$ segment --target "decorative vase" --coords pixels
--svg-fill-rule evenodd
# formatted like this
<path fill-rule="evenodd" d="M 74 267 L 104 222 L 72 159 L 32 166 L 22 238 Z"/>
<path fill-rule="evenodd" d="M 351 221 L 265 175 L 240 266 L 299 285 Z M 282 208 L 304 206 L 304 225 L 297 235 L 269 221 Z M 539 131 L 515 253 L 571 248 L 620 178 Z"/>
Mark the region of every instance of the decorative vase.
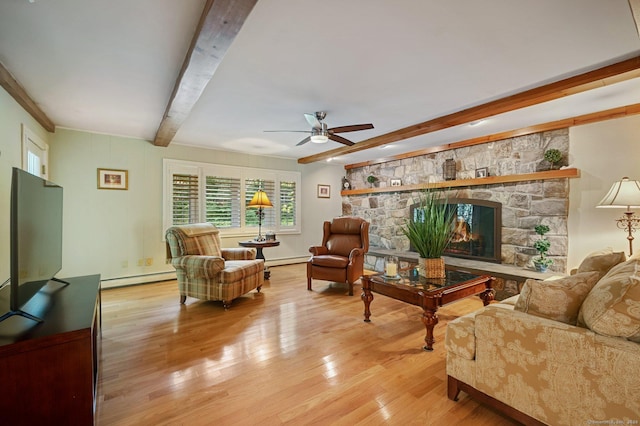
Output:
<path fill-rule="evenodd" d="M 539 272 L 543 273 L 547 271 L 548 267 L 547 265 L 539 263 L 535 263 L 534 261 L 534 266 L 537 272 Z"/>
<path fill-rule="evenodd" d="M 421 258 L 418 265 L 419 275 L 426 278 L 446 278 L 445 269 L 445 265 L 444 260 L 441 256 L 440 258 Z"/>

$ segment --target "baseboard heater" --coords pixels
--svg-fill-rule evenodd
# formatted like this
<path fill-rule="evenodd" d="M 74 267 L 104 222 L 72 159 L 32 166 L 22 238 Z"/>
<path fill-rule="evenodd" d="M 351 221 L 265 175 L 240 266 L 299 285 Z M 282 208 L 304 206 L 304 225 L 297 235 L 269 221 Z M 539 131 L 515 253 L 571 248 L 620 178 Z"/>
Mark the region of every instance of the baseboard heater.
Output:
<path fill-rule="evenodd" d="M 152 283 L 177 279 L 175 271 L 171 272 L 157 273 L 133 276 L 108 279 L 102 280 L 101 284 L 101 288 L 104 289 L 128 286 Z M 286 265 L 306 262 L 310 256 L 305 256 L 303 257 L 285 258 L 275 259 L 271 260 L 267 259 L 266 265 L 270 267 Z"/>

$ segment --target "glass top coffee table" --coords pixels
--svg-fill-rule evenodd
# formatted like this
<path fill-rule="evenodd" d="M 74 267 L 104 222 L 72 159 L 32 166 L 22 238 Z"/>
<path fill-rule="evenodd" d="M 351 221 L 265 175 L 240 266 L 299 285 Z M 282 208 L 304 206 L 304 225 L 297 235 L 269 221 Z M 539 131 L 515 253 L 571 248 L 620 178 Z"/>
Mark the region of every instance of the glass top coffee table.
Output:
<path fill-rule="evenodd" d="M 494 298 L 495 291 L 492 287 L 494 278 L 486 275 L 477 275 L 465 272 L 446 269 L 446 279 L 428 279 L 416 276 L 410 276 L 408 271 L 402 271 L 399 276 L 392 278 L 386 277 L 382 274 L 368 275 L 362 276 L 362 293 L 361 298 L 364 303 L 364 322 L 370 322 L 370 305 L 373 299 L 373 292 L 414 305 L 422 307 L 423 311 L 422 320 L 426 328 L 425 345 L 422 349 L 432 352 L 434 343 L 433 330 L 438 321 L 436 313 L 438 307 L 477 294 L 482 300 L 486 307 Z"/>

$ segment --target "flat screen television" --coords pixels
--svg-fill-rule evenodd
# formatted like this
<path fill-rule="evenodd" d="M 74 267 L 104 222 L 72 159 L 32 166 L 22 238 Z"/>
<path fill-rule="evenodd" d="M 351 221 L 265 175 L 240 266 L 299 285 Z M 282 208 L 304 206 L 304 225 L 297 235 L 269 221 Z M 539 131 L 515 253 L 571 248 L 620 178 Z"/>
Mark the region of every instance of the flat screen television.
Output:
<path fill-rule="evenodd" d="M 10 289 L 10 311 L 0 317 L 1 321 L 13 315 L 20 315 L 39 322 L 43 320 L 21 310 L 26 303 L 51 280 L 61 281 L 53 277 L 62 269 L 63 188 L 18 168 L 13 168 L 11 186 L 10 219 L 10 276 L 8 281 Z"/>

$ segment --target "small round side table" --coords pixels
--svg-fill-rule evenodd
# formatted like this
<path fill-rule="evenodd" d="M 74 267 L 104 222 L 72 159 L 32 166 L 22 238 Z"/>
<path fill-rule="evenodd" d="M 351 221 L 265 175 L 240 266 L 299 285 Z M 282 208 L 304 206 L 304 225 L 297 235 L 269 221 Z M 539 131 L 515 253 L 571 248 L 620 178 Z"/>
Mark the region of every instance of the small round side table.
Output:
<path fill-rule="evenodd" d="M 281 241 L 274 240 L 266 241 L 261 241 L 249 240 L 247 241 L 242 241 L 238 243 L 241 247 L 256 248 L 257 252 L 256 257 L 258 259 L 262 259 L 266 261 L 263 252 L 263 248 L 279 246 Z M 264 279 L 269 281 L 270 277 L 270 271 L 265 264 L 264 275 Z"/>

